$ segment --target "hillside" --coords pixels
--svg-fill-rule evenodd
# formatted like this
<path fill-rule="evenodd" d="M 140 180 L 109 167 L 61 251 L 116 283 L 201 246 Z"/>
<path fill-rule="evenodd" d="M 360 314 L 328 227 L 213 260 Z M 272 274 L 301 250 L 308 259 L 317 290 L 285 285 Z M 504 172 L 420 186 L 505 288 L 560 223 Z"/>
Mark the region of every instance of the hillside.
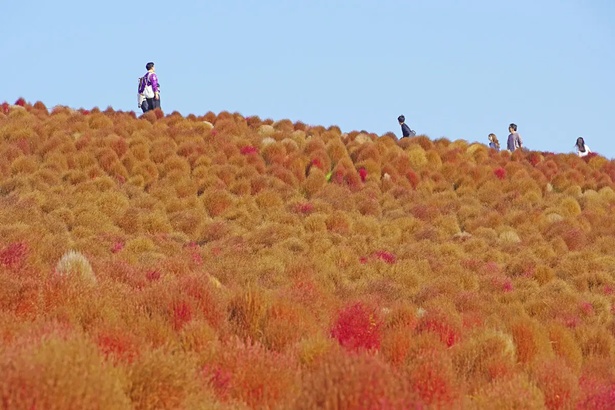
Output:
<path fill-rule="evenodd" d="M 602 409 L 615 408 L 615 163 L 595 154 L 588 157 L 528 151 L 495 153 L 484 145 L 422 136 L 404 139 L 355 131 L 343 135 L 339 128 L 263 119 L 225 112 L 200 116 L 149 112 L 140 117 L 125 112 L 46 107 L 21 101 L 0 108 L 0 404 L 9 409 L 234 409 L 249 408 L 316 409 L 495 408 Z"/>

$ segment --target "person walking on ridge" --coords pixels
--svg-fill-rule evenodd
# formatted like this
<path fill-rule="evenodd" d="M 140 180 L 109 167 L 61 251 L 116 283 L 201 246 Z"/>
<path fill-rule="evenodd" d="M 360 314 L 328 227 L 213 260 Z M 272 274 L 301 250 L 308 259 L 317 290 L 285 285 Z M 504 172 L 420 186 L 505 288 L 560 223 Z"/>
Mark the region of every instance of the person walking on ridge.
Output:
<path fill-rule="evenodd" d="M 512 122 L 509 126 L 509 131 L 510 133 L 507 140 L 507 149 L 512 152 L 522 147 L 522 141 L 521 137 L 517 131 L 517 125 L 513 123 Z"/>
<path fill-rule="evenodd" d="M 488 136 L 489 143 L 489 147 L 498 151 L 500 150 L 500 145 L 499 141 L 494 133 L 490 133 Z"/>
<path fill-rule="evenodd" d="M 405 123 L 405 116 L 401 114 L 398 118 L 398 121 L 401 127 L 402 134 L 402 138 L 406 137 L 415 136 L 416 134 L 415 130 L 410 129 L 408 125 L 406 124 Z"/>
<path fill-rule="evenodd" d="M 591 153 L 592 152 L 589 147 L 585 144 L 584 139 L 583 137 L 578 137 L 575 144 L 577 151 L 577 155 L 580 157 L 584 157 Z"/>
<path fill-rule="evenodd" d="M 141 78 L 139 89 L 138 91 L 141 97 L 141 107 L 144 113 L 153 109 L 160 108 L 160 87 L 157 76 L 155 72 L 155 66 L 153 62 L 148 62 L 146 66 L 147 73 Z"/>

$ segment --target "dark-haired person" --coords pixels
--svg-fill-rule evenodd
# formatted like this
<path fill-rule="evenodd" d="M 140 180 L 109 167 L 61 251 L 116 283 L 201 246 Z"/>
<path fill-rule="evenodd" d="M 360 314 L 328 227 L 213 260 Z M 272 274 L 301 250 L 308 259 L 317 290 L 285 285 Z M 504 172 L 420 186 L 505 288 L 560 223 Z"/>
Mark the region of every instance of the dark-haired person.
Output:
<path fill-rule="evenodd" d="M 511 123 L 508 128 L 510 133 L 507 140 L 507 149 L 512 152 L 522 147 L 522 141 L 521 137 L 517 131 L 517 125 L 513 123 Z"/>
<path fill-rule="evenodd" d="M 405 116 L 401 114 L 398 118 L 398 121 L 401 127 L 402 134 L 402 138 L 406 137 L 415 136 L 416 134 L 415 130 L 410 129 L 408 125 L 406 124 L 405 123 Z"/>
<path fill-rule="evenodd" d="M 579 157 L 583 157 L 588 155 L 588 154 L 592 152 L 589 147 L 585 144 L 584 139 L 583 137 L 578 137 L 576 141 L 575 146 L 577 150 L 577 154 Z"/>
<path fill-rule="evenodd" d="M 160 108 L 160 88 L 157 76 L 155 72 L 155 66 L 153 62 L 149 62 L 145 65 L 147 71 L 143 78 L 143 80 L 139 89 L 139 93 L 143 95 L 145 99 L 143 102 L 141 107 L 144 112 L 158 108 Z"/>

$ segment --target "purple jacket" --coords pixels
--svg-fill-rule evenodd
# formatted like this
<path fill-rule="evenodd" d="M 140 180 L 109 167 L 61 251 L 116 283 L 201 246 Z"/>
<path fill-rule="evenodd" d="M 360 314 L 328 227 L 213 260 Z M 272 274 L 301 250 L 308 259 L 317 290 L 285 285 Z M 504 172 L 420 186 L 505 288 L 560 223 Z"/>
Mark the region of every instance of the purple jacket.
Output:
<path fill-rule="evenodd" d="M 507 141 L 507 149 L 512 152 L 519 148 L 521 148 L 522 144 L 522 140 L 518 132 L 514 132 L 510 134 L 509 135 Z"/>
<path fill-rule="evenodd" d="M 140 92 L 138 93 L 143 93 L 145 86 L 150 85 L 152 86 L 152 90 L 155 92 L 159 92 L 159 86 L 158 82 L 157 75 L 154 73 L 147 72 L 144 77 L 145 79 L 138 91 Z"/>

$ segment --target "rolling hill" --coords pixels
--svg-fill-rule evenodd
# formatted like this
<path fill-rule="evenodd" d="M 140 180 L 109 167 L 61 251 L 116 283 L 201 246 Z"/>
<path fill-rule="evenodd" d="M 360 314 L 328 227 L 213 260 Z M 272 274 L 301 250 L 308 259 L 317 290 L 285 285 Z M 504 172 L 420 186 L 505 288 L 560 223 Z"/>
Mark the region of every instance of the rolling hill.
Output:
<path fill-rule="evenodd" d="M 595 154 L 585 157 L 536 151 L 495 152 L 484 145 L 420 136 L 398 140 L 395 136 L 273 120 L 227 112 L 183 116 L 155 111 L 139 116 L 132 112 L 47 106 L 22 100 L 0 106 L 0 406 L 9 409 L 239 409 L 243 408 L 326 409 L 490 408 L 605 409 L 615 407 L 615 163 Z"/>

